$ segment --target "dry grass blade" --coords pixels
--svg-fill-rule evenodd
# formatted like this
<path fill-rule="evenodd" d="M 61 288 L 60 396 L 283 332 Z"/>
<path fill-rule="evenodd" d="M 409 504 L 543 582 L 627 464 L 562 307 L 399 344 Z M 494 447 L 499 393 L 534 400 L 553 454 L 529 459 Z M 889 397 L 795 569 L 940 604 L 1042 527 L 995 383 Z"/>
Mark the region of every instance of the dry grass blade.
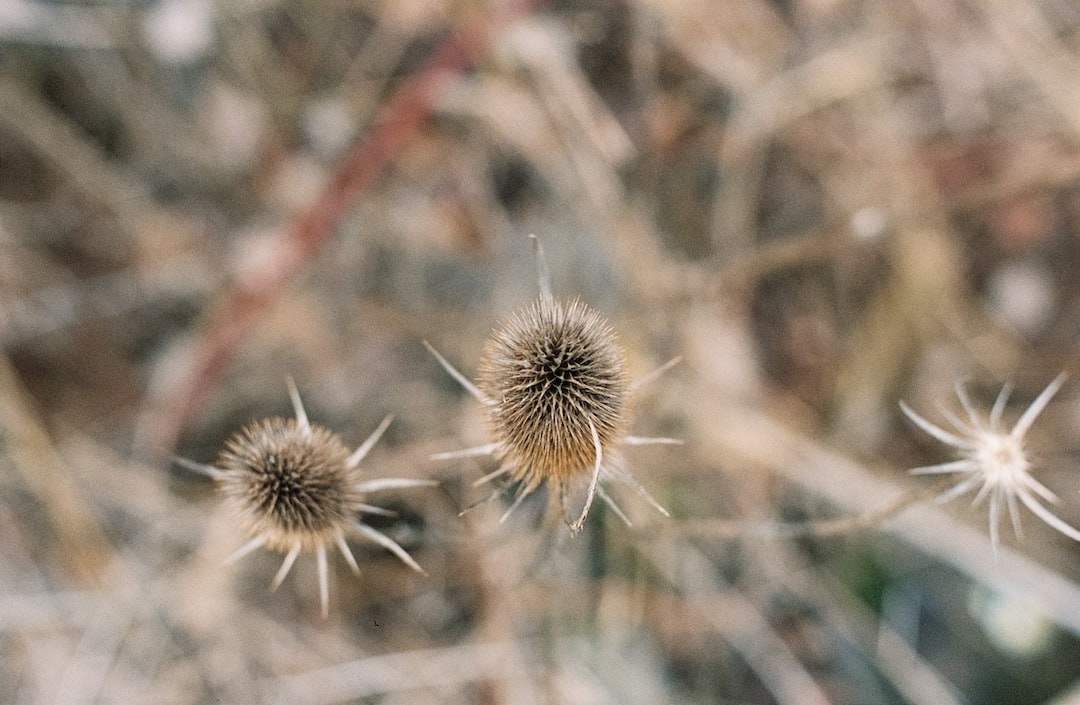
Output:
<path fill-rule="evenodd" d="M 490 643 L 468 643 L 450 647 L 374 656 L 305 673 L 279 678 L 268 684 L 268 689 L 279 694 L 277 702 L 310 705 L 325 705 L 389 693 L 467 684 L 478 681 L 529 678 L 532 674 L 520 669 L 520 661 L 513 655 L 521 648 L 521 644 L 494 642 Z"/>
<path fill-rule="evenodd" d="M 113 557 L 113 550 L 82 489 L 70 473 L 70 466 L 62 459 L 39 419 L 7 358 L 0 354 L 0 431 L 5 441 L 4 453 L 8 456 L 21 481 L 38 500 L 46 513 L 46 520 L 55 537 L 56 544 L 54 548 L 62 563 L 74 576 L 90 585 L 100 585 L 107 578 Z"/>
<path fill-rule="evenodd" d="M 646 558 L 671 585 L 688 586 L 687 598 L 696 613 L 732 646 L 747 662 L 779 705 L 827 705 L 833 701 L 817 683 L 797 657 L 791 651 L 754 604 L 748 599 L 728 589 L 715 578 L 712 562 L 694 546 L 678 539 L 673 545 L 646 549 Z"/>

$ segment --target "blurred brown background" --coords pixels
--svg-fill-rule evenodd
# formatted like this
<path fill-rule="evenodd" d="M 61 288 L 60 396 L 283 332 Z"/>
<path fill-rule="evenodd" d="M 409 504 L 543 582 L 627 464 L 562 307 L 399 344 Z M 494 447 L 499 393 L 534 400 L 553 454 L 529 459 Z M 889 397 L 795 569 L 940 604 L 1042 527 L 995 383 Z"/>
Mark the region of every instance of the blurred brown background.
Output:
<path fill-rule="evenodd" d="M 1080 546 L 1025 514 L 1022 539 L 1007 525 L 995 560 L 984 505 L 937 504 L 905 469 L 948 460 L 948 449 L 923 436 L 898 412 L 901 399 L 936 422 L 960 381 L 983 409 L 1007 381 L 1015 385 L 1009 423 L 1062 369 L 1076 374 L 1080 312 L 1080 8 L 1071 1 L 662 0 L 510 3 L 336 0 L 162 0 L 142 3 L 0 0 L 0 703 L 732 703 L 1080 704 Z M 493 325 L 538 293 L 529 233 L 543 239 L 556 296 L 581 298 L 611 319 L 638 379 L 677 355 L 682 363 L 640 391 L 632 433 L 684 438 L 684 445 L 627 449 L 630 471 L 673 515 L 664 521 L 631 491 L 613 490 L 635 523 L 632 530 L 598 505 L 582 536 L 568 541 L 537 529 L 542 494 L 500 525 L 502 498 L 457 516 L 490 492 L 471 483 L 494 468 L 488 459 L 434 463 L 428 455 L 485 442 L 476 405 L 422 348 L 426 338 L 468 376 Z M 441 487 L 379 495 L 399 515 L 368 520 L 407 548 L 429 573 L 418 577 L 377 546 L 353 541 L 364 574 L 357 580 L 333 558 L 330 619 L 320 619 L 313 558 L 305 555 L 279 590 L 267 591 L 281 557 L 262 550 L 227 568 L 220 561 L 245 540 L 206 480 L 171 464 L 172 454 L 212 463 L 224 439 L 248 420 L 291 413 L 284 380 L 294 376 L 311 417 L 355 446 L 390 412 L 396 421 L 363 465 L 371 477 L 433 477 Z M 1080 386 L 1070 380 L 1030 433 L 1039 479 L 1063 498 L 1054 513 L 1080 525 Z"/>

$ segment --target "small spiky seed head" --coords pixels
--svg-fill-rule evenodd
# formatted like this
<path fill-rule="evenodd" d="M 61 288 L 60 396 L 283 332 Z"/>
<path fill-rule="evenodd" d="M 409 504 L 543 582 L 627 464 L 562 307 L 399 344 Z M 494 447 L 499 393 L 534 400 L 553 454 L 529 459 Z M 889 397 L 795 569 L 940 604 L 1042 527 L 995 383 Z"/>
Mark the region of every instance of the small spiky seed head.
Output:
<path fill-rule="evenodd" d="M 978 487 L 975 503 L 989 497 L 990 537 L 995 555 L 999 542 L 999 523 L 1002 511 L 1007 510 L 1017 536 L 1021 534 L 1018 501 L 1048 525 L 1069 538 L 1080 542 L 1080 531 L 1053 514 L 1039 499 L 1053 504 L 1061 501 L 1054 493 L 1031 475 L 1033 464 L 1026 451 L 1025 438 L 1032 425 L 1064 383 L 1067 376 L 1063 372 L 1053 380 L 1026 409 L 1011 429 L 1004 429 L 1002 418 L 1012 387 L 1006 385 L 1002 389 L 986 418 L 978 414 L 963 386 L 957 385 L 956 394 L 966 415 L 966 420 L 949 413 L 945 415 L 955 430 L 943 428 L 927 420 L 901 401 L 901 410 L 917 427 L 944 444 L 958 450 L 959 459 L 911 470 L 916 474 L 958 474 L 963 477 L 954 487 L 939 496 L 939 501 L 949 501 Z"/>
<path fill-rule="evenodd" d="M 254 537 L 263 537 L 268 548 L 285 552 L 297 545 L 306 551 L 331 543 L 346 532 L 355 520 L 353 510 L 360 498 L 354 488 L 359 484 L 358 472 L 347 465 L 350 452 L 337 435 L 317 425 L 304 429 L 295 419 L 271 418 L 249 424 L 231 438 L 219 456 L 220 487 L 227 502 L 241 518 L 248 533 Z"/>
<path fill-rule="evenodd" d="M 574 478 L 591 474 L 597 458 L 597 439 L 604 456 L 626 432 L 630 388 L 623 351 L 605 318 L 576 299 L 567 305 L 548 297 L 543 297 L 516 312 L 486 342 L 478 368 L 477 386 L 489 402 L 484 407 L 487 424 L 498 446 L 499 459 L 512 477 L 533 488 L 545 479 L 561 483 Z"/>
<path fill-rule="evenodd" d="M 295 385 L 290 378 L 288 383 L 296 418 L 287 420 L 277 417 L 251 423 L 229 439 L 215 467 L 177 458 L 179 464 L 213 478 L 252 539 L 226 559 L 227 564 L 263 546 L 287 554 L 271 586 L 276 588 L 287 575 L 300 552 L 314 552 L 317 563 L 322 614 L 328 615 L 328 574 L 326 548 L 335 544 L 354 573 L 360 569 L 346 541 L 347 535 L 358 534 L 387 549 L 413 570 L 424 573 L 418 563 L 394 540 L 362 522 L 360 513 L 392 515 L 390 511 L 365 503 L 365 494 L 389 489 L 435 485 L 432 481 L 400 478 L 384 478 L 360 481 L 358 466 L 389 425 L 392 417 L 387 416 L 363 443 L 350 453 L 337 435 L 310 422 Z"/>

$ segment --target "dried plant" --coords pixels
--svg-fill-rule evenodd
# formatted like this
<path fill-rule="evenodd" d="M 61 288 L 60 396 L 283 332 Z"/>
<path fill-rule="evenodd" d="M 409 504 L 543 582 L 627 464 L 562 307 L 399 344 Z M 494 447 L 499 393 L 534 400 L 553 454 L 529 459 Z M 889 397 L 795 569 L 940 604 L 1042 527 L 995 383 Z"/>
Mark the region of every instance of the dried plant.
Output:
<path fill-rule="evenodd" d="M 365 502 L 367 494 L 381 490 L 434 485 L 433 481 L 383 478 L 363 481 L 357 468 L 393 420 L 388 416 L 351 454 L 336 433 L 310 423 L 295 385 L 290 378 L 288 384 L 296 419 L 268 418 L 246 426 L 228 440 L 215 466 L 177 459 L 182 465 L 212 477 L 251 539 L 226 559 L 228 564 L 263 546 L 287 554 L 271 585 L 277 589 L 301 552 L 315 552 L 323 617 L 328 615 L 328 587 L 327 546 L 335 545 L 355 574 L 361 572 L 345 538 L 356 533 L 388 549 L 413 570 L 424 573 L 418 563 L 394 540 L 362 522 L 359 514 L 387 514 L 391 512 Z"/>
<path fill-rule="evenodd" d="M 0 1 L 0 53 L 0 624 L 0 703 L 379 703 L 383 704 L 748 702 L 931 705 L 1065 702 L 1075 690 L 1080 594 L 1074 402 L 1057 381 L 982 404 L 963 390 L 952 415 L 896 406 L 965 377 L 1049 379 L 1077 364 L 1080 15 L 1075 3 L 935 0 L 717 3 L 638 0 L 312 3 L 301 0 L 69 3 Z M 548 521 L 588 535 L 564 542 L 565 531 L 496 531 L 457 515 L 470 495 L 448 458 L 491 453 L 475 475 L 507 513 L 544 494 Z M 526 232 L 543 231 L 562 296 L 524 294 L 510 272 Z M 279 369 L 301 369 L 335 423 L 305 423 L 303 408 L 246 425 L 282 400 Z M 374 399 L 395 413 L 394 444 L 363 454 L 342 430 L 383 427 L 353 400 Z M 446 375 L 416 343 L 425 336 L 443 350 L 476 350 L 454 375 L 473 397 L 445 394 Z M 247 572 L 220 567 L 240 547 L 273 561 L 248 600 Z M 643 391 L 638 362 L 677 353 L 681 372 Z M 685 446 L 635 452 L 644 429 L 687 439 Z M 982 501 L 974 526 L 931 498 Z M 437 473 L 445 492 L 379 491 Z M 313 590 L 263 595 L 262 583 L 308 578 Z M 164 469 L 174 452 L 207 464 L 184 462 L 215 481 Z M 345 563 L 364 568 L 363 579 L 327 585 Z M 940 458 L 913 460 L 912 431 L 926 441 Z M 330 618 L 313 625 L 295 614 L 317 611 L 316 589 Z M 1052 411 L 1062 432 L 1035 438 Z M 678 519 L 654 511 L 638 480 Z M 1014 543 L 1006 526 L 1022 519 L 1028 536 Z M 546 356 L 577 365 L 514 365 Z M 207 516 L 211 487 L 223 511 Z M 285 483 L 284 462 L 304 481 Z"/>
<path fill-rule="evenodd" d="M 1025 446 L 1025 437 L 1034 422 L 1063 384 L 1067 376 L 1060 374 L 1033 400 L 1010 430 L 1003 429 L 1002 418 L 1011 390 L 1009 385 L 1003 386 L 986 419 L 979 415 L 962 385 L 957 385 L 956 394 L 967 417 L 967 421 L 946 410 L 945 415 L 954 430 L 947 430 L 928 421 L 901 401 L 901 408 L 906 416 L 921 429 L 939 441 L 956 449 L 961 459 L 911 470 L 916 474 L 958 474 L 963 477 L 954 487 L 939 495 L 938 501 L 945 502 L 978 488 L 973 504 L 989 499 L 989 528 L 992 546 L 996 554 L 999 544 L 999 527 L 1002 510 L 1006 508 L 1017 536 L 1022 534 L 1017 499 L 1044 522 L 1067 537 L 1080 541 L 1080 532 L 1051 513 L 1039 500 L 1056 503 L 1061 501 L 1057 496 L 1031 475 L 1033 465 Z"/>
<path fill-rule="evenodd" d="M 500 468 L 477 481 L 482 484 L 508 474 L 517 484 L 514 500 L 503 519 L 544 482 L 559 500 L 563 518 L 572 535 L 580 532 L 597 494 L 628 526 L 630 521 L 601 484 L 601 480 L 616 480 L 628 485 L 665 516 L 669 513 L 629 474 L 617 449 L 620 444 L 678 443 L 671 438 L 649 438 L 627 435 L 632 386 L 628 380 L 624 354 L 611 327 L 603 317 L 576 299 L 567 305 L 552 296 L 540 241 L 534 237 L 540 292 L 538 300 L 512 314 L 486 341 L 480 362 L 477 383 L 473 384 L 430 345 L 426 346 L 449 373 L 481 404 L 492 442 L 479 447 L 439 454 L 435 458 L 444 459 L 490 454 L 496 458 Z M 584 484 L 585 496 L 581 510 L 572 513 L 570 498 L 575 488 Z"/>

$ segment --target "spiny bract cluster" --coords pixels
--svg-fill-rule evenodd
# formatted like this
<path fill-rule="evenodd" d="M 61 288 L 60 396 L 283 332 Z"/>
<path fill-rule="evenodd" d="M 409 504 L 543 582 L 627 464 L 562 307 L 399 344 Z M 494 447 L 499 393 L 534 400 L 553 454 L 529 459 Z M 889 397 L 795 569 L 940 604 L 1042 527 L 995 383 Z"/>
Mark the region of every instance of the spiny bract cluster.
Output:
<path fill-rule="evenodd" d="M 1059 501 L 1058 497 L 1030 474 L 1032 464 L 1025 448 L 1025 436 L 1036 419 L 1066 380 L 1062 373 L 1046 387 L 1023 413 L 1010 431 L 1002 427 L 1002 416 L 1011 390 L 1009 386 L 1003 387 L 985 420 L 978 414 L 963 387 L 957 385 L 956 394 L 967 417 L 966 421 L 949 412 L 944 412 L 954 431 L 947 430 L 928 421 L 901 401 L 901 408 L 905 415 L 921 429 L 941 442 L 956 449 L 960 455 L 959 460 L 913 469 L 915 474 L 942 474 L 957 473 L 963 476 L 957 484 L 939 497 L 939 501 L 948 501 L 977 488 L 975 504 L 989 497 L 989 527 L 992 546 L 996 553 L 999 542 L 999 525 L 1002 509 L 1007 508 L 1015 533 L 1021 534 L 1018 500 L 1044 522 L 1069 538 L 1080 541 L 1080 532 L 1050 512 L 1038 499 L 1054 503 Z"/>
<path fill-rule="evenodd" d="M 348 466 L 349 451 L 335 434 L 319 426 L 311 426 L 306 433 L 294 419 L 271 418 L 250 424 L 227 441 L 217 463 L 220 470 L 219 485 L 227 502 L 241 518 L 248 534 L 264 539 L 265 546 L 273 550 L 290 551 L 298 542 L 302 550 L 311 550 L 337 540 L 342 527 L 349 525 L 359 500 L 355 467 Z"/>
<path fill-rule="evenodd" d="M 678 443 L 669 438 L 644 438 L 627 435 L 631 392 L 623 352 L 607 320 L 578 300 L 565 305 L 551 296 L 539 243 L 534 239 L 539 269 L 540 298 L 510 316 L 487 340 L 479 366 L 477 382 L 473 384 L 431 346 L 426 345 L 443 367 L 483 405 L 483 413 L 493 442 L 483 446 L 435 455 L 441 459 L 491 454 L 499 461 L 499 469 L 477 481 L 481 484 L 506 474 L 518 483 L 515 500 L 504 515 L 503 520 L 530 494 L 546 481 L 552 494 L 558 496 L 564 520 L 573 535 L 581 530 L 596 495 L 629 525 L 629 521 L 600 483 L 601 478 L 616 479 L 630 486 L 666 517 L 667 513 L 623 467 L 616 447 L 621 444 Z M 575 519 L 570 512 L 571 493 L 584 486 L 585 502 Z"/>
<path fill-rule="evenodd" d="M 515 314 L 487 340 L 479 365 L 477 386 L 491 403 L 484 406 L 486 421 L 499 448 L 496 455 L 513 477 L 533 489 L 545 478 L 562 480 L 588 473 L 596 460 L 596 444 L 606 453 L 625 432 L 629 386 L 622 352 L 610 327 L 601 316 L 576 300 L 569 304 L 541 299 Z"/>
<path fill-rule="evenodd" d="M 363 523 L 358 516 L 363 513 L 386 514 L 390 512 L 363 502 L 367 493 L 381 490 L 435 484 L 425 480 L 399 479 L 361 480 L 358 465 L 382 435 L 392 419 L 388 416 L 362 445 L 351 453 L 336 434 L 309 422 L 298 393 L 290 379 L 289 389 L 296 415 L 296 419 L 271 418 L 249 424 L 227 441 L 215 467 L 180 459 L 183 464 L 215 479 L 228 505 L 235 511 L 251 540 L 226 560 L 227 564 L 263 546 L 287 554 L 272 584 L 275 589 L 285 578 L 300 552 L 313 551 L 316 555 L 323 616 L 328 614 L 328 589 L 327 546 L 335 544 L 354 573 L 360 570 L 345 538 L 356 533 L 390 550 L 409 567 L 424 572 L 411 556 L 392 539 Z"/>

